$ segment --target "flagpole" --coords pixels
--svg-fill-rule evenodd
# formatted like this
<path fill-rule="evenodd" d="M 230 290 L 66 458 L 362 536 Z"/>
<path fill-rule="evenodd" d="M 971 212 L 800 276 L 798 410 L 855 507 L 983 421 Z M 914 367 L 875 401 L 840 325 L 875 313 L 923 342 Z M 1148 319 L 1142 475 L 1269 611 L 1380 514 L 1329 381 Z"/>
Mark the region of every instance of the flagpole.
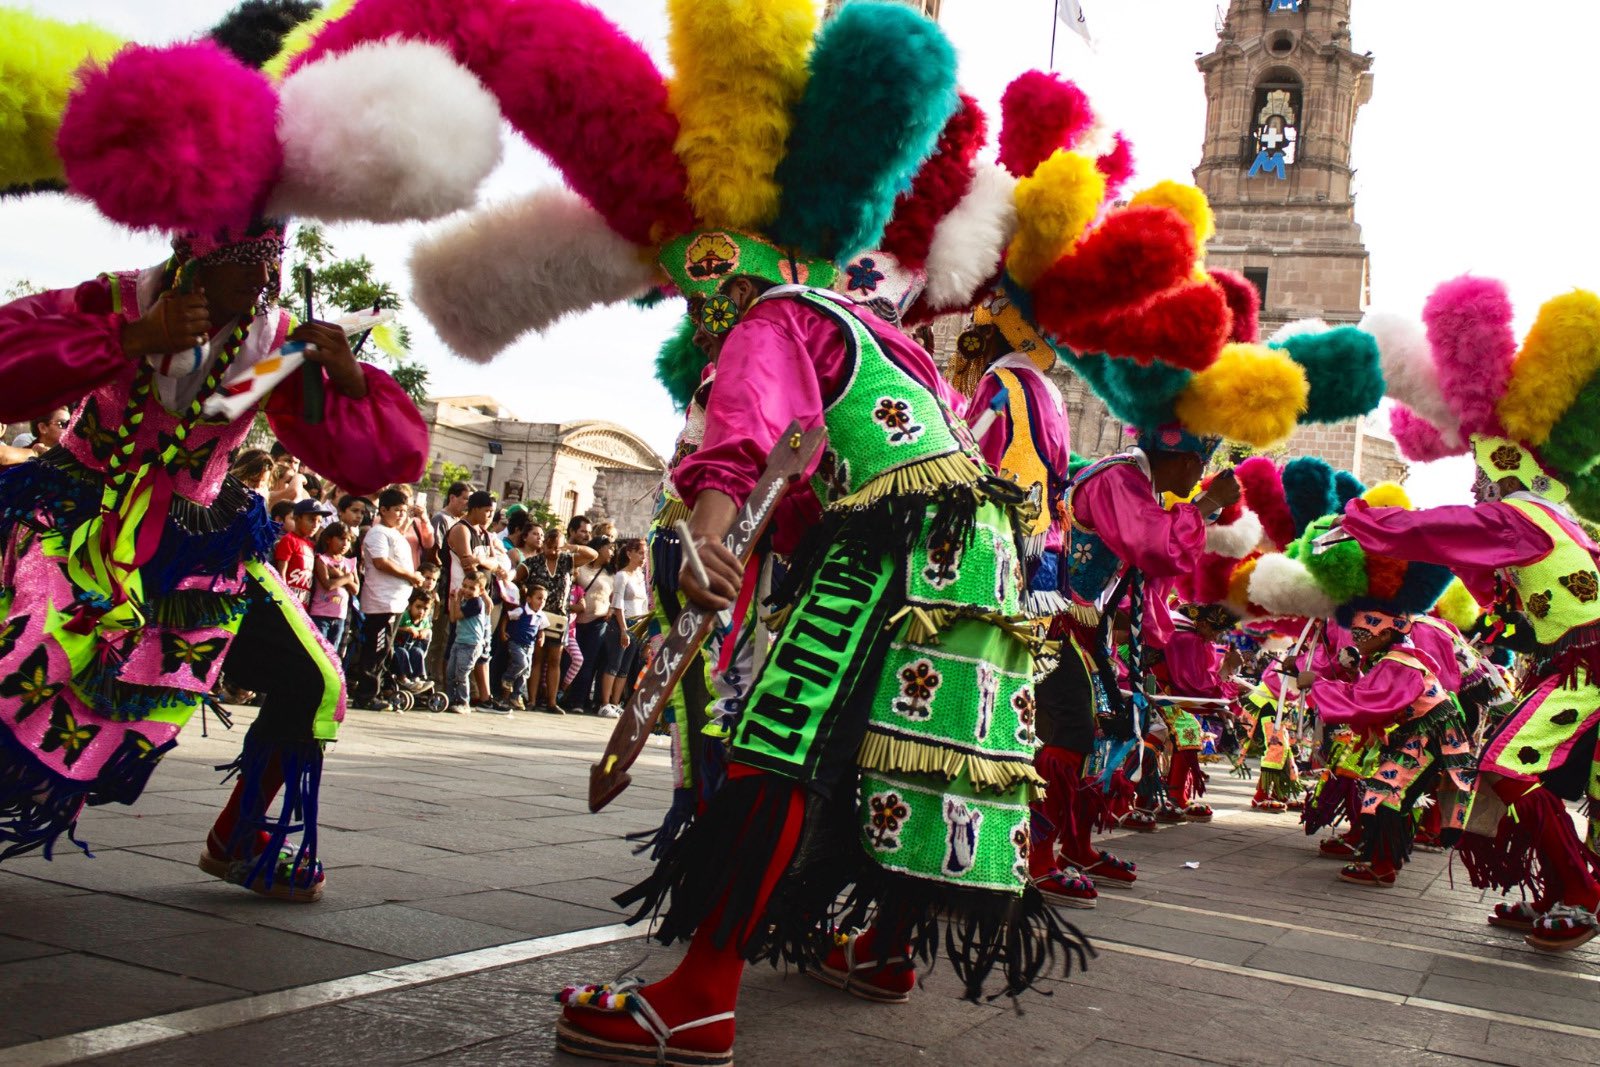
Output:
<path fill-rule="evenodd" d="M 1059 0 L 1052 0 L 1052 15 L 1051 22 L 1052 28 L 1049 67 L 1052 73 L 1054 69 L 1057 27 L 1059 22 Z"/>

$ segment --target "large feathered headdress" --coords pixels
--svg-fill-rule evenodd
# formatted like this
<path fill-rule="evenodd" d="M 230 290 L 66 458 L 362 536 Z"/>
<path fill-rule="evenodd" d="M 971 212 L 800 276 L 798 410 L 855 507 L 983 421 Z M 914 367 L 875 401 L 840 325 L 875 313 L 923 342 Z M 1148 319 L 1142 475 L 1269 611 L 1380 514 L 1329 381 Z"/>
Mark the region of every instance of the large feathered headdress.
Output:
<path fill-rule="evenodd" d="M 703 293 L 736 273 L 825 286 L 842 258 L 878 245 L 891 212 L 958 106 L 954 51 L 936 26 L 900 3 L 852 2 L 818 32 L 812 0 L 670 0 L 672 79 L 665 77 L 642 47 L 592 8 L 575 0 L 363 0 L 321 28 L 291 68 L 398 35 L 443 45 L 489 86 L 509 123 L 556 166 L 567 183 L 470 216 L 420 243 L 412 259 L 415 300 L 449 345 L 470 358 L 489 359 L 523 334 L 590 307 L 631 299 L 662 285 Z"/>
<path fill-rule="evenodd" d="M 297 0 L 248 0 L 205 37 L 159 48 L 125 43 L 85 25 L 69 25 L 12 11 L 0 11 L 0 189 L 63 188 L 92 202 L 108 219 L 128 226 L 190 233 L 210 242 L 218 233 L 244 233 L 263 215 L 386 221 L 434 217 L 467 206 L 500 156 L 498 108 L 479 82 L 444 51 L 423 41 L 389 40 L 303 66 L 280 82 L 257 68 L 315 8 Z"/>
<path fill-rule="evenodd" d="M 1422 327 L 1392 314 L 1371 313 L 1363 326 L 1379 337 L 1395 407 L 1391 425 L 1404 456 L 1419 462 L 1472 451 L 1484 478 L 1493 483 L 1509 476 L 1554 503 L 1569 498 L 1573 509 L 1590 518 L 1600 518 L 1600 312 L 1600 295 L 1578 289 L 1546 301 L 1519 348 L 1512 326 L 1512 306 L 1504 285 L 1496 280 L 1465 275 L 1437 287 L 1425 304 Z"/>

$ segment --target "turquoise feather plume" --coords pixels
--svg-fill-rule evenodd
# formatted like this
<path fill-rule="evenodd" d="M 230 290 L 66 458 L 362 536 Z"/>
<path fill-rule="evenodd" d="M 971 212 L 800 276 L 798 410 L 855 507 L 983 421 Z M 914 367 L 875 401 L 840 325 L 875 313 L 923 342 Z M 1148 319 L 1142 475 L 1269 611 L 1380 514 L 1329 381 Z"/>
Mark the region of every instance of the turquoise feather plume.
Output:
<path fill-rule="evenodd" d="M 942 128 L 958 106 L 955 51 L 937 26 L 901 3 L 858 1 L 846 5 L 821 33 L 810 60 L 810 79 L 794 111 L 787 153 L 775 172 L 782 191 L 779 215 L 768 232 L 778 243 L 808 254 L 836 259 L 877 246 L 893 212 L 895 201 L 934 150 Z"/>

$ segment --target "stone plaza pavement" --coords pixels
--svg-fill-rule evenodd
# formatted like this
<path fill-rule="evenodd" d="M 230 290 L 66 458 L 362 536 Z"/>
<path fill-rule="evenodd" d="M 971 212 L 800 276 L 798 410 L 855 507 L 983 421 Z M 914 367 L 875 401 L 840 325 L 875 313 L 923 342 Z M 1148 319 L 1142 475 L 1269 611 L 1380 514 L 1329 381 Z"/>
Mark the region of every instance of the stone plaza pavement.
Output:
<path fill-rule="evenodd" d="M 211 767 L 233 757 L 251 709 L 241 709 L 235 731 L 188 732 L 135 809 L 91 809 L 79 825 L 97 858 L 64 847 L 53 863 L 31 855 L 0 866 L 0 1064 L 173 1065 L 323 1063 L 467 1065 L 578 1063 L 552 1051 L 553 991 L 568 981 L 665 972 L 678 956 L 624 928 L 610 898 L 646 870 L 618 836 L 655 825 L 669 797 L 665 749 L 647 751 L 633 787 L 599 817 L 585 812 L 586 775 L 611 725 L 594 719 L 351 713 L 324 775 L 321 850 L 329 869 L 326 899 L 303 907 L 263 900 L 209 878 L 194 865 L 200 842 L 226 792 Z M 1118 837 L 1113 848 L 1141 865 L 1135 891 L 1104 890 L 1097 910 L 1068 912 L 1101 950 L 1087 972 L 1046 983 L 1051 995 L 965 1004 L 941 971 L 904 1007 L 871 1006 L 792 973 L 752 967 L 743 989 L 737 1057 L 741 1063 L 999 1064 L 1067 1062 L 1086 1056 L 1124 1063 L 1594 1063 L 1600 1059 L 1600 943 L 1554 959 L 1483 923 L 1487 905 L 1439 855 L 1421 854 L 1393 891 L 1346 887 L 1289 817 L 1249 812 L 1250 786 L 1213 767 L 1214 823 Z"/>

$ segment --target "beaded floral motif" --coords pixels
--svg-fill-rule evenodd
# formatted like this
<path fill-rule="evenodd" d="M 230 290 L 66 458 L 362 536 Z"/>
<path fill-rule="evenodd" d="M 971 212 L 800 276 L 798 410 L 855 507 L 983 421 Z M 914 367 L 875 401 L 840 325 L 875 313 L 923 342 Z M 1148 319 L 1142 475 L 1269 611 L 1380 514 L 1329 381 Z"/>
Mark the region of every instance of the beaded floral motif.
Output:
<path fill-rule="evenodd" d="M 1029 862 L 1031 844 L 1029 831 L 1025 825 L 1020 825 L 1013 829 L 1011 836 L 1011 842 L 1015 851 L 1016 860 L 1013 870 L 1019 881 L 1027 881 L 1029 872 Z"/>
<path fill-rule="evenodd" d="M 889 397 L 880 397 L 873 412 L 873 418 L 883 429 L 890 445 L 912 444 L 921 437 L 925 428 L 914 421 L 911 403 L 907 400 Z"/>
<path fill-rule="evenodd" d="M 1490 460 L 1498 469 L 1506 471 L 1515 471 L 1522 465 L 1522 451 L 1516 447 L 1508 444 L 1498 447 L 1491 453 Z"/>
<path fill-rule="evenodd" d="M 910 818 L 910 807 L 894 792 L 874 794 L 869 798 L 871 812 L 868 829 L 868 835 L 872 845 L 881 852 L 896 852 L 901 846 L 900 831 Z"/>
<path fill-rule="evenodd" d="M 921 659 L 905 666 L 899 673 L 901 683 L 900 696 L 893 701 L 891 705 L 894 711 L 913 721 L 926 721 L 931 715 L 931 703 L 944 678 L 929 659 Z"/>
<path fill-rule="evenodd" d="M 1526 597 L 1526 605 L 1530 614 L 1539 619 L 1543 619 L 1547 617 L 1550 611 L 1552 595 L 1549 591 L 1539 593 Z"/>
<path fill-rule="evenodd" d="M 1560 577 L 1558 582 L 1582 603 L 1590 603 L 1600 597 L 1600 583 L 1591 572 L 1580 571 Z"/>
<path fill-rule="evenodd" d="M 1015 735 L 1018 742 L 1025 745 L 1032 745 L 1035 741 L 1036 698 L 1031 687 L 1024 687 L 1012 696 L 1011 703 L 1019 722 L 1019 727 Z"/>
<path fill-rule="evenodd" d="M 960 560 L 962 549 L 955 539 L 945 539 L 933 543 L 928 550 L 928 564 L 923 571 L 923 576 L 935 590 L 941 590 L 957 581 L 960 575 Z"/>

